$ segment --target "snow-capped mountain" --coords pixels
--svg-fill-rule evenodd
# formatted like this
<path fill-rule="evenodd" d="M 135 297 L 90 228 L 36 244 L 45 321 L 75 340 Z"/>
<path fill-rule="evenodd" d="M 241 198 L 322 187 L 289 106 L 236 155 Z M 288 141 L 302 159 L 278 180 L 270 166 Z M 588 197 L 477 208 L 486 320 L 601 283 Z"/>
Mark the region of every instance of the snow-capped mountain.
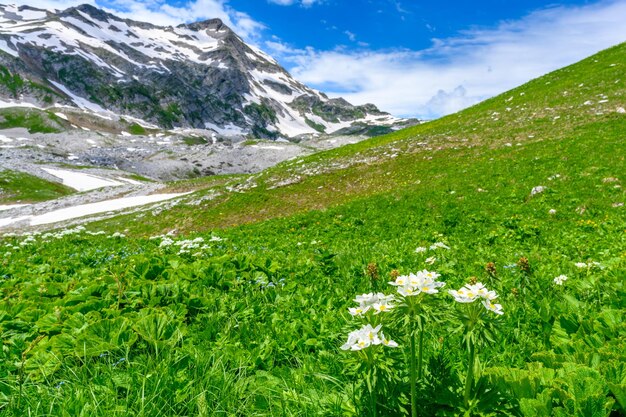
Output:
<path fill-rule="evenodd" d="M 218 19 L 165 27 L 120 18 L 87 4 L 61 11 L 41 10 L 26 6 L 0 5 L 0 100 L 29 102 L 40 107 L 73 106 L 89 112 L 127 115 L 161 127 L 175 127 L 209 129 L 224 135 L 252 136 L 265 138 L 292 137 L 304 134 L 359 131 L 370 126 L 383 126 L 383 131 L 402 121 L 380 111 L 373 105 L 354 106 L 342 99 L 333 99 L 296 81 L 272 58 L 260 50 L 246 43 Z"/>

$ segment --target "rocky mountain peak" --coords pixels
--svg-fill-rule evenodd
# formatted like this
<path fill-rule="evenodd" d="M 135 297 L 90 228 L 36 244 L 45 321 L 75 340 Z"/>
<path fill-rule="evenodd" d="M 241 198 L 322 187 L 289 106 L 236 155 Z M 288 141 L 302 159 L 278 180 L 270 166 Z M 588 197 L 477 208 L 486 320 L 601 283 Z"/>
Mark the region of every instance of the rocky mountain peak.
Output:
<path fill-rule="evenodd" d="M 201 21 L 179 25 L 176 27 L 183 28 L 187 28 L 194 31 L 201 31 L 208 30 L 217 32 L 218 31 L 232 31 L 228 26 L 224 24 L 222 20 L 217 18 Z"/>
<path fill-rule="evenodd" d="M 355 106 L 340 98 L 331 99 L 297 81 L 270 56 L 252 45 L 247 44 L 219 19 L 165 27 L 121 18 L 91 5 L 85 4 L 57 12 L 0 5 L 0 70 L 32 83 L 9 84 L 0 82 L 0 99 L 20 97 L 43 108 L 71 104 L 85 111 L 118 116 L 126 115 L 163 128 L 184 128 L 207 129 L 221 135 L 262 138 L 291 138 L 301 135 L 329 134 L 371 125 L 382 125 L 391 130 L 400 120 L 380 111 L 373 105 Z"/>
<path fill-rule="evenodd" d="M 77 17 L 81 17 L 81 13 L 86 15 L 101 22 L 107 23 L 111 20 L 122 20 L 108 13 L 101 9 L 89 4 L 82 4 L 77 6 L 69 8 L 64 10 L 58 14 L 61 17 L 72 16 Z"/>

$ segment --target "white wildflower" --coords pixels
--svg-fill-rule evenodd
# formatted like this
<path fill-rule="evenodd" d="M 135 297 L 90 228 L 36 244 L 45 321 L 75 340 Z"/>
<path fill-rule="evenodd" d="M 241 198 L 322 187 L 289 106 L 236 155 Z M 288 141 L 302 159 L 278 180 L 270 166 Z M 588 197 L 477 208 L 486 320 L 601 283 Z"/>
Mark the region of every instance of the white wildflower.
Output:
<path fill-rule="evenodd" d="M 498 296 L 496 292 L 492 290 L 488 290 L 482 283 L 479 282 L 475 284 L 467 284 L 459 290 L 449 290 L 448 293 L 454 297 L 455 301 L 462 303 L 471 303 L 477 300 L 481 300 L 482 304 L 486 309 L 499 315 L 503 314 L 502 305 L 493 303 L 493 302 Z"/>
<path fill-rule="evenodd" d="M 373 328 L 369 323 L 360 329 L 349 333 L 348 340 L 345 344 L 341 346 L 341 350 L 349 350 L 356 351 L 364 349 L 370 346 L 382 344 L 382 340 L 378 333 L 381 328 L 381 324 Z"/>
<path fill-rule="evenodd" d="M 353 308 L 349 308 L 349 313 L 353 316 L 361 316 L 367 312 L 372 307 L 370 306 L 359 307 L 361 306 Z"/>
<path fill-rule="evenodd" d="M 432 257 L 428 257 L 424 262 L 429 265 L 430 265 L 434 264 L 437 260 L 437 258 L 433 256 Z"/>
<path fill-rule="evenodd" d="M 353 300 L 360 305 L 355 308 L 349 308 L 350 314 L 354 316 L 361 316 L 368 312 L 372 308 L 376 314 L 389 311 L 395 307 L 392 303 L 394 300 L 394 295 L 386 295 L 382 293 L 369 293 L 365 294 L 359 295 Z"/>
<path fill-rule="evenodd" d="M 565 281 L 569 278 L 565 275 L 559 275 L 553 279 L 554 284 L 557 285 L 563 285 L 564 281 Z"/>
<path fill-rule="evenodd" d="M 486 309 L 495 313 L 496 314 L 500 315 L 504 314 L 501 304 L 496 304 L 488 300 L 482 300 L 482 303 Z"/>
<path fill-rule="evenodd" d="M 383 301 L 383 302 L 374 303 L 371 308 L 376 312 L 373 314 L 378 314 L 383 312 L 387 312 L 394 308 L 394 305 L 388 302 Z"/>
<path fill-rule="evenodd" d="M 415 253 L 421 253 L 426 252 L 427 248 L 423 247 L 418 247 L 415 249 Z"/>
<path fill-rule="evenodd" d="M 371 346 L 382 345 L 389 347 L 397 347 L 398 345 L 395 341 L 386 338 L 381 330 L 381 324 L 373 328 L 369 323 L 360 329 L 352 332 L 349 334 L 347 342 L 341 346 L 342 350 L 358 351 Z"/>
<path fill-rule="evenodd" d="M 166 247 L 171 245 L 175 242 L 171 239 L 166 237 L 164 237 L 161 242 L 159 246 L 160 247 Z"/>
<path fill-rule="evenodd" d="M 430 246 L 430 250 L 443 249 L 449 250 L 451 248 L 442 242 L 437 242 Z"/>
<path fill-rule="evenodd" d="M 454 297 L 455 301 L 462 303 L 469 303 L 473 302 L 478 298 L 477 294 L 473 293 L 464 287 L 458 290 L 449 290 L 448 293 Z"/>
<path fill-rule="evenodd" d="M 361 305 L 372 305 L 375 303 L 382 301 L 390 301 L 394 296 L 388 296 L 382 293 L 367 293 L 365 294 L 357 295 L 353 300 Z"/>
<path fill-rule="evenodd" d="M 415 274 L 412 273 L 407 276 L 398 276 L 394 282 L 389 283 L 399 288 L 397 290 L 403 297 L 418 295 L 422 293 L 431 294 L 439 293 L 438 289 L 446 284 L 435 280 L 441 275 L 439 273 L 423 270 Z"/>
<path fill-rule="evenodd" d="M 398 347 L 398 343 L 390 339 L 387 339 L 381 330 L 380 335 L 380 339 L 382 340 L 382 344 L 385 346 L 394 348 L 397 347 Z"/>
<path fill-rule="evenodd" d="M 397 277 L 396 277 L 395 281 L 387 282 L 391 285 L 396 286 L 405 286 L 408 281 L 409 276 L 399 276 Z"/>

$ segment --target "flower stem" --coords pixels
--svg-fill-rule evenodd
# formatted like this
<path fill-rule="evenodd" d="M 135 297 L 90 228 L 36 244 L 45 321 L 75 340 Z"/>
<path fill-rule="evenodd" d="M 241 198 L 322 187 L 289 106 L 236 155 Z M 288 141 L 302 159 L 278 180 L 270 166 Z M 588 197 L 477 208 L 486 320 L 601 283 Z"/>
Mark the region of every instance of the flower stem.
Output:
<path fill-rule="evenodd" d="M 412 330 L 410 337 L 410 375 L 411 405 L 411 417 L 417 417 L 417 401 L 416 378 L 416 352 L 415 344 L 416 340 L 415 329 Z"/>
<path fill-rule="evenodd" d="M 418 361 L 417 365 L 418 375 L 417 377 L 419 381 L 421 381 L 423 377 L 423 350 L 424 330 L 420 328 L 419 333 L 418 355 Z"/>
<path fill-rule="evenodd" d="M 366 376 L 366 381 L 367 387 L 369 392 L 370 412 L 371 417 L 377 417 L 377 408 L 376 387 L 375 389 L 376 381 L 373 357 L 368 349 L 367 355 L 367 359 L 369 367 L 368 372 Z"/>
<path fill-rule="evenodd" d="M 372 386 L 372 388 L 370 391 L 370 401 L 371 415 L 372 417 L 376 417 L 377 415 L 377 406 L 376 393 Z"/>
<path fill-rule="evenodd" d="M 468 360 L 468 369 L 465 384 L 464 399 L 464 403 L 465 407 L 468 407 L 472 389 L 474 376 L 475 360 L 475 350 L 474 341 L 470 339 L 469 343 Z"/>

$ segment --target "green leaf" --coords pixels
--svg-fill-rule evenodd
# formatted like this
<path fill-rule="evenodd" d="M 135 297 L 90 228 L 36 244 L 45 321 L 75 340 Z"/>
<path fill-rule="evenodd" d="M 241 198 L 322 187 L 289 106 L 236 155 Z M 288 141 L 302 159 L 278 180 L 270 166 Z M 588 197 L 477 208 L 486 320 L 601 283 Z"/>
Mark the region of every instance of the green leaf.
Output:
<path fill-rule="evenodd" d="M 86 327 L 76 338 L 75 354 L 80 357 L 92 357 L 122 349 L 132 346 L 135 342 L 137 338 L 136 334 L 132 331 L 129 321 L 122 317 L 112 319 L 107 319 L 101 320 Z"/>

